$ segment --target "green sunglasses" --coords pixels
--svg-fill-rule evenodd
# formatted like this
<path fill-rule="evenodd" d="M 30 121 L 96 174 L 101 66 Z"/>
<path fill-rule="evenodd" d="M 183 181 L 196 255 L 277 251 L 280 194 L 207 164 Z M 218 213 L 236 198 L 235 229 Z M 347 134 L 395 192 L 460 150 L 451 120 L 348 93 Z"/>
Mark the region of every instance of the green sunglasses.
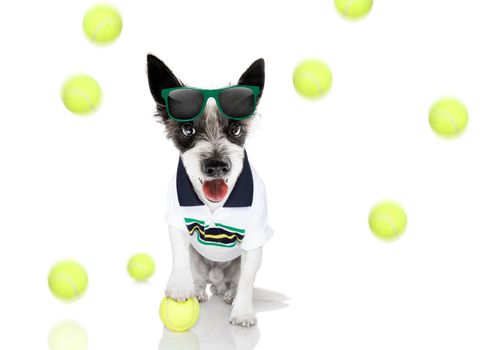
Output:
<path fill-rule="evenodd" d="M 190 87 L 180 87 L 163 89 L 161 94 L 166 104 L 166 110 L 169 117 L 179 122 L 186 122 L 191 121 L 201 116 L 205 108 L 207 101 L 210 97 L 214 98 L 220 111 L 225 118 L 236 120 L 242 120 L 250 117 L 254 115 L 256 109 L 257 99 L 260 92 L 260 88 L 256 86 L 240 85 L 236 85 L 219 89 L 209 90 Z"/>

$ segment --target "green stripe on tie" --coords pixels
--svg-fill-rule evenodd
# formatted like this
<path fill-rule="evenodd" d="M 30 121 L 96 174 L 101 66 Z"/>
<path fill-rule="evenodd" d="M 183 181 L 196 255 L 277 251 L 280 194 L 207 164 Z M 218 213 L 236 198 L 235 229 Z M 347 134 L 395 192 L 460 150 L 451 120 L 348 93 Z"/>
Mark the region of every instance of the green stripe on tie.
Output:
<path fill-rule="evenodd" d="M 191 218 L 184 218 L 185 222 L 186 223 L 190 223 L 194 222 L 200 224 L 200 225 L 204 225 L 205 223 L 204 221 Z"/>
<path fill-rule="evenodd" d="M 215 223 L 215 226 L 218 227 L 219 227 L 236 232 L 242 234 L 246 233 L 245 232 L 245 230 L 243 229 L 236 228 L 229 226 L 218 223 Z"/>

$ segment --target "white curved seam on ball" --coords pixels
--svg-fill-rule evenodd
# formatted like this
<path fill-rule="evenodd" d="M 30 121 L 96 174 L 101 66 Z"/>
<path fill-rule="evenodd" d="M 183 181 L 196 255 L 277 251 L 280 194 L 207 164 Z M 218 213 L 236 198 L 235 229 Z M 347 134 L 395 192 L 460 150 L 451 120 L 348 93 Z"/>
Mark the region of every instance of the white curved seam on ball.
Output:
<path fill-rule="evenodd" d="M 77 94 L 83 98 L 88 105 L 92 112 L 95 111 L 95 108 L 87 94 L 82 90 L 78 89 L 74 88 L 76 89 L 72 89 L 72 93 L 75 94 Z"/>
<path fill-rule="evenodd" d="M 193 311 L 191 320 L 182 328 L 191 328 L 187 326 L 191 324 L 195 317 L 196 306 L 194 302 L 193 303 Z M 166 320 L 170 320 L 168 312 L 169 312 L 168 300 L 166 300 L 166 309 L 165 307 Z M 170 324 L 175 328 L 173 323 Z M 179 329 L 182 327 L 178 327 Z"/>
<path fill-rule="evenodd" d="M 74 296 L 78 296 L 79 295 L 79 291 L 76 284 L 75 283 L 69 274 L 64 273 L 60 273 L 60 277 L 57 278 L 64 277 L 64 279 L 72 288 L 75 294 L 74 295 Z"/>
<path fill-rule="evenodd" d="M 399 230 L 397 226 L 395 224 L 393 220 L 390 215 L 386 215 L 384 214 L 379 216 L 386 222 L 392 229 L 395 237 L 399 235 Z"/>
<path fill-rule="evenodd" d="M 300 76 L 307 78 L 305 79 L 309 79 L 312 83 L 316 85 L 317 91 L 320 94 L 324 92 L 326 90 L 321 88 L 320 80 L 313 74 L 308 72 L 303 72 L 299 74 L 302 75 Z"/>
<path fill-rule="evenodd" d="M 461 128 L 460 127 L 456 122 L 454 115 L 448 110 L 445 111 L 445 112 L 450 123 L 454 129 L 455 130 L 455 134 L 457 134 L 461 132 Z"/>
<path fill-rule="evenodd" d="M 343 13 L 343 14 L 347 16 L 349 15 L 349 11 L 350 7 L 358 0 L 348 0 L 344 8 Z"/>
<path fill-rule="evenodd" d="M 92 34 L 91 38 L 96 41 L 98 32 L 107 24 L 109 24 L 106 22 L 112 22 L 113 25 L 113 19 L 107 16 L 103 18 L 103 20 L 98 23 L 97 26 Z"/>

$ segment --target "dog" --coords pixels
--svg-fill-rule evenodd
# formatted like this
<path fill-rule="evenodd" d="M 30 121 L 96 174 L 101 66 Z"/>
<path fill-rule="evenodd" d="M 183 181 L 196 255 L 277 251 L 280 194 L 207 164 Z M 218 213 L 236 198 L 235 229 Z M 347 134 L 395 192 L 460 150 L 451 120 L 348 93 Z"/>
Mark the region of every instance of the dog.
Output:
<path fill-rule="evenodd" d="M 224 301 L 232 305 L 229 321 L 232 325 L 251 327 L 257 323 L 253 303 L 253 291 L 255 278 L 261 264 L 263 246 L 274 233 L 268 224 L 265 187 L 254 168 L 250 165 L 244 145 L 254 119 L 254 113 L 262 95 L 265 78 L 265 64 L 263 59 L 255 60 L 239 78 L 236 90 L 228 90 L 223 94 L 219 92 L 202 103 L 202 92 L 193 92 L 197 97 L 191 98 L 187 88 L 160 59 L 150 53 L 147 57 L 147 72 L 150 91 L 156 104 L 156 118 L 165 125 L 166 134 L 180 152 L 176 176 L 170 181 L 168 189 L 167 219 L 172 250 L 172 269 L 165 292 L 167 296 L 180 301 L 195 297 L 201 302 L 208 301 L 207 283 L 212 294 L 223 296 Z M 247 118 L 228 118 L 227 113 L 238 113 L 251 108 L 252 97 L 250 91 L 254 92 L 254 108 Z M 183 119 L 195 111 L 195 115 L 201 106 L 200 114 L 193 119 Z M 180 102 L 177 91 L 172 98 L 172 88 L 186 95 Z M 245 107 L 238 106 L 243 98 Z M 163 91 L 170 91 L 165 99 Z M 241 101 L 232 94 L 240 94 Z M 176 113 L 182 120 L 175 118 Z"/>

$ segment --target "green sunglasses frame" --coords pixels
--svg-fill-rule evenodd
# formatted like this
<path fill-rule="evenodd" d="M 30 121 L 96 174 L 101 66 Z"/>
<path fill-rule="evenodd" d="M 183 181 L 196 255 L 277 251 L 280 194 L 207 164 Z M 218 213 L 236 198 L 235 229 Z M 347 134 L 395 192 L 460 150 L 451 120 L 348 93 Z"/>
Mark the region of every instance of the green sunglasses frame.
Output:
<path fill-rule="evenodd" d="M 217 106 L 224 117 L 228 119 L 235 120 L 241 120 L 246 119 L 254 115 L 256 108 L 257 102 L 257 98 L 260 92 L 260 88 L 256 86 L 244 85 L 236 85 L 223 88 L 210 90 L 191 87 L 179 87 L 163 89 L 161 95 L 165 102 L 166 106 L 166 110 L 169 117 L 174 120 L 180 122 L 188 122 L 192 121 L 201 116 L 210 97 L 213 97 L 216 102 Z M 168 107 L 168 98 L 170 93 L 175 90 L 184 90 L 182 89 L 195 90 L 201 92 L 204 98 L 201 109 L 198 114 L 194 117 L 190 119 L 179 119 L 171 115 L 171 111 Z M 243 87 L 248 88 L 252 90 L 254 99 L 253 104 L 253 112 L 246 116 L 238 118 L 229 116 L 223 111 L 218 97 L 221 92 L 235 87 Z"/>

